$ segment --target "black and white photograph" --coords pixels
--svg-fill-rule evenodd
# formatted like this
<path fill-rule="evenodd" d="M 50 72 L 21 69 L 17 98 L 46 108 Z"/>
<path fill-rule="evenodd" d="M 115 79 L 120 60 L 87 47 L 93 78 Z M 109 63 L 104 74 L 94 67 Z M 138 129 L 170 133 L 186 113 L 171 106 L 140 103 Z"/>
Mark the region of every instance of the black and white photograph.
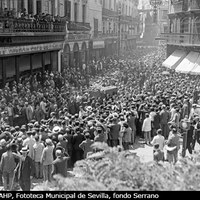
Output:
<path fill-rule="evenodd" d="M 38 198 L 57 199 L 158 199 L 164 196 L 164 191 L 200 191 L 200 0 L 0 0 L 0 198 L 23 199 Z"/>

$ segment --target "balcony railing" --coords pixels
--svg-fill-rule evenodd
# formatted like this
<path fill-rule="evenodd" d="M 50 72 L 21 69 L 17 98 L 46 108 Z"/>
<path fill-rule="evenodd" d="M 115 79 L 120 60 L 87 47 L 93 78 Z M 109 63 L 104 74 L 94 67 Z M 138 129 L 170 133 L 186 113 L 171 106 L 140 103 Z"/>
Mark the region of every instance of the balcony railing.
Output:
<path fill-rule="evenodd" d="M 0 19 L 0 33 L 6 33 L 25 32 L 66 32 L 66 22 L 48 22 L 34 21 L 26 19 L 25 20 L 21 19 L 20 19 L 1 18 Z"/>
<path fill-rule="evenodd" d="M 200 1 L 198 0 L 190 0 L 189 7 L 189 11 L 200 10 Z"/>
<path fill-rule="evenodd" d="M 75 22 L 69 21 L 67 26 L 69 31 L 90 31 L 91 29 L 90 23 L 79 22 Z"/>
<path fill-rule="evenodd" d="M 185 34 L 177 33 L 161 33 L 161 34 L 160 38 L 164 39 L 168 42 L 167 43 L 173 44 L 184 45 L 200 45 L 200 34 L 191 34 L 183 33 Z"/>
<path fill-rule="evenodd" d="M 183 8 L 183 2 L 181 1 L 182 2 L 177 2 L 172 5 L 170 10 L 170 14 L 175 13 L 183 12 L 184 11 Z"/>

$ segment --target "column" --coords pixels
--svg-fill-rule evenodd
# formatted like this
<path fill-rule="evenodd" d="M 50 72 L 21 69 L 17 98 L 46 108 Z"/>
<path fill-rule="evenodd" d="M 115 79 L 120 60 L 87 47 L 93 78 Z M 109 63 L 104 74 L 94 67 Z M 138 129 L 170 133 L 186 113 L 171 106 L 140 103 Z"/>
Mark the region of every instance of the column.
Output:
<path fill-rule="evenodd" d="M 2 72 L 3 70 L 2 79 L 2 86 L 4 87 L 6 84 L 6 66 L 4 64 L 5 57 L 3 57 L 1 58 L 2 66 Z"/>
<path fill-rule="evenodd" d="M 33 54 L 30 54 L 30 73 L 31 77 L 31 81 L 30 85 L 31 83 L 31 87 L 32 89 L 33 76 L 33 63 L 32 58 Z"/>
<path fill-rule="evenodd" d="M 44 80 L 45 76 L 44 78 L 45 74 L 45 53 L 42 53 L 41 60 L 42 58 L 42 84 L 44 84 Z"/>
<path fill-rule="evenodd" d="M 37 14 L 37 7 L 36 0 L 32 0 L 33 2 L 33 15 Z"/>
<path fill-rule="evenodd" d="M 61 72 L 62 68 L 61 70 L 61 58 L 62 50 L 58 51 L 58 72 Z"/>
<path fill-rule="evenodd" d="M 58 0 L 55 0 L 55 5 L 54 10 L 55 8 L 54 12 L 54 15 L 57 16 L 58 14 Z"/>
<path fill-rule="evenodd" d="M 15 56 L 15 66 L 16 80 L 17 85 L 19 82 L 20 75 L 19 68 L 19 59 L 20 57 L 19 56 Z"/>

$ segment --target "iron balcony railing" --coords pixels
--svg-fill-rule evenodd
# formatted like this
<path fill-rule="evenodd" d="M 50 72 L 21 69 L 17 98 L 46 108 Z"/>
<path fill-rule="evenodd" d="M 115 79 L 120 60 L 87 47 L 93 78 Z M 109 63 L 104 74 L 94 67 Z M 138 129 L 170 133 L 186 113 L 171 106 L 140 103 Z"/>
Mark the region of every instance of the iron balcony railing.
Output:
<path fill-rule="evenodd" d="M 59 22 L 45 22 L 33 20 L 25 19 L 18 19 L 4 18 L 0 18 L 0 33 L 6 33 L 25 32 L 66 32 L 66 23 L 65 21 Z"/>
<path fill-rule="evenodd" d="M 189 3 L 189 11 L 191 11 L 200 10 L 200 1 L 198 0 L 190 0 Z"/>
<path fill-rule="evenodd" d="M 200 43 L 200 34 L 181 33 L 161 33 L 160 38 L 161 38 L 167 41 L 167 43 L 173 44 L 184 45 L 199 45 Z"/>
<path fill-rule="evenodd" d="M 169 12 L 169 14 L 180 13 L 180 12 L 195 11 L 199 11 L 200 9 L 200 1 L 198 0 L 190 0 L 186 1 L 182 1 L 171 4 Z"/>

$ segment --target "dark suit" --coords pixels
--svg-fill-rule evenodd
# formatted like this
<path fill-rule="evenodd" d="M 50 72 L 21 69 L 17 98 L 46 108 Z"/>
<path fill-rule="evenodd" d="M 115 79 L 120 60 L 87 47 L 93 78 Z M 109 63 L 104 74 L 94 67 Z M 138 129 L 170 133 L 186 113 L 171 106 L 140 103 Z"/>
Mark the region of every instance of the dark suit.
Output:
<path fill-rule="evenodd" d="M 58 157 L 55 161 L 54 159 L 53 165 L 53 169 L 52 176 L 57 175 L 59 175 L 57 174 L 64 176 L 62 177 L 67 177 L 67 167 L 68 167 L 67 163 L 69 159 L 69 157 Z"/>
<path fill-rule="evenodd" d="M 31 187 L 31 181 L 30 177 L 34 175 L 34 166 L 33 161 L 28 155 L 25 159 L 25 161 L 22 161 L 20 169 L 19 183 L 21 188 L 22 188 L 23 191 L 30 191 Z"/>
<path fill-rule="evenodd" d="M 83 135 L 81 134 L 74 134 L 72 142 L 73 143 L 74 159 L 74 163 L 79 160 L 83 159 L 83 153 L 84 153 L 83 151 L 79 146 L 85 139 Z"/>

